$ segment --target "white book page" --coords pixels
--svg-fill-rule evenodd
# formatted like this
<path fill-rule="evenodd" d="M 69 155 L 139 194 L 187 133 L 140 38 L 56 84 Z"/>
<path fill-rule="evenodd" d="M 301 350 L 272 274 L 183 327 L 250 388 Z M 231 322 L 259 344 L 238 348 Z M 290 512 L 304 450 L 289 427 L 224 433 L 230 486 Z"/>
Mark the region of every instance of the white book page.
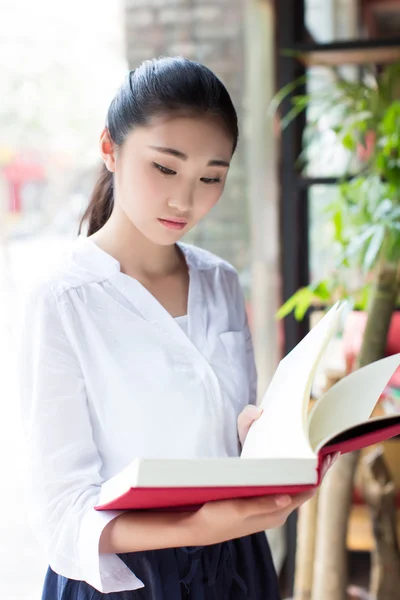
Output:
<path fill-rule="evenodd" d="M 117 498 L 125 493 L 131 488 L 213 487 L 270 486 L 279 486 L 313 484 L 317 483 L 316 458 L 292 460 L 288 459 L 266 460 L 259 459 L 245 460 L 241 458 L 222 458 L 198 459 L 187 460 L 183 459 L 136 459 L 131 465 L 103 484 L 97 505 L 104 504 Z"/>
<path fill-rule="evenodd" d="M 380 396 L 389 380 L 400 365 L 400 353 L 380 360 L 355 371 L 340 381 L 327 391 L 318 401 L 310 414 L 309 421 L 309 438 L 312 446 L 316 452 L 330 438 L 355 425 L 360 424 L 368 420 Z"/>
<path fill-rule="evenodd" d="M 243 458 L 288 458 L 292 457 L 304 458 L 314 456 L 308 437 L 307 408 L 313 381 L 318 363 L 338 324 L 343 307 L 336 304 L 311 330 L 295 348 L 280 362 L 262 401 L 263 412 L 260 418 L 253 423 L 247 436 L 242 453 Z"/>
<path fill-rule="evenodd" d="M 137 482 L 137 487 L 189 487 L 193 486 L 212 487 L 228 486 L 293 485 L 315 483 L 317 478 L 315 456 L 311 459 L 301 459 L 294 461 L 289 459 L 265 460 L 261 459 L 247 460 L 240 458 L 222 458 L 198 459 L 187 460 L 181 459 L 158 460 L 154 459 L 141 459 L 139 468 Z"/>

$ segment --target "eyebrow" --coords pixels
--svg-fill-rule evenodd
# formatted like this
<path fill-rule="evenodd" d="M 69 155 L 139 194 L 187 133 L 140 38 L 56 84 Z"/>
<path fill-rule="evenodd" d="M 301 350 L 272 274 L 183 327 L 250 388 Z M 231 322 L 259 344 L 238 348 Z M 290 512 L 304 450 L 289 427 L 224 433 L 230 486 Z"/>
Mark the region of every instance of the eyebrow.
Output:
<path fill-rule="evenodd" d="M 157 151 L 162 153 L 171 155 L 185 161 L 189 158 L 186 154 L 176 149 L 166 147 L 152 146 L 148 146 Z M 213 159 L 208 162 L 207 166 L 211 166 L 230 167 L 230 162 L 220 159 Z"/>

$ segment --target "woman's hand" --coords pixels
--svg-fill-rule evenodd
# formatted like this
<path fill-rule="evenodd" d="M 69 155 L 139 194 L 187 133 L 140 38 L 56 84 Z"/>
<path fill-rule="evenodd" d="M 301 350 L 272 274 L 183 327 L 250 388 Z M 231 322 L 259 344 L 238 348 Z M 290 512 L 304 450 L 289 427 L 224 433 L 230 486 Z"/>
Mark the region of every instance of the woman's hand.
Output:
<path fill-rule="evenodd" d="M 281 527 L 286 521 L 290 513 L 316 494 L 316 489 L 292 496 L 286 495 L 264 496 L 256 498 L 247 498 L 209 502 L 203 505 L 193 516 L 193 537 L 198 541 L 197 545 L 209 545 L 249 535 L 270 529 Z"/>
<path fill-rule="evenodd" d="M 260 417 L 263 411 L 261 408 L 254 405 L 247 405 L 244 409 L 240 414 L 237 421 L 238 433 L 239 439 L 242 447 L 252 423 Z"/>

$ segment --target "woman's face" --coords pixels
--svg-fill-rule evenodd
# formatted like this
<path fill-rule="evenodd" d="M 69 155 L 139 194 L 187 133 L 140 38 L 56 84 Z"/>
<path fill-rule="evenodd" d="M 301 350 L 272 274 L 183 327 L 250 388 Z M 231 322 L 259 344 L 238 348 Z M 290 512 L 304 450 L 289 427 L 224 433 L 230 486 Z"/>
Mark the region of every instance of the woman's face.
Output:
<path fill-rule="evenodd" d="M 112 147 L 107 129 L 102 134 L 101 149 L 107 168 L 114 172 L 115 198 L 115 210 L 120 212 L 144 235 L 155 244 L 166 245 L 175 243 L 208 213 L 218 201 L 223 191 L 232 154 L 233 140 L 217 118 L 203 117 L 174 116 L 154 119 L 149 125 L 138 127 L 131 131 L 122 147 L 116 150 Z"/>

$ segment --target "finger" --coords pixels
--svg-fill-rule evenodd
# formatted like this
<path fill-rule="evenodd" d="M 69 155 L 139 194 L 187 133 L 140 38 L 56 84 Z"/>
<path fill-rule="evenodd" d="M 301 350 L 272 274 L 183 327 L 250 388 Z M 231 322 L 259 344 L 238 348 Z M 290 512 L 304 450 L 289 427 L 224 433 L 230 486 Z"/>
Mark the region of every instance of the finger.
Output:
<path fill-rule="evenodd" d="M 275 518 L 284 522 L 293 511 L 297 509 L 303 504 L 314 496 L 317 491 L 314 489 L 294 496 L 285 496 L 275 497 L 275 507 L 268 506 L 262 512 L 263 515 L 269 514 Z M 261 514 L 255 513 L 249 518 L 259 518 Z M 277 502 L 278 498 L 280 498 L 282 503 Z"/>
<path fill-rule="evenodd" d="M 279 495 L 268 495 L 239 500 L 241 506 L 245 512 L 252 516 L 260 514 L 271 513 L 285 509 L 291 505 L 293 499 L 287 494 L 283 494 Z"/>
<path fill-rule="evenodd" d="M 238 425 L 245 427 L 251 424 L 254 420 L 258 419 L 262 412 L 262 408 L 258 406 L 249 404 L 243 409 L 238 418 Z"/>
<path fill-rule="evenodd" d="M 296 495 L 283 494 L 275 495 L 267 495 L 258 497 L 238 499 L 240 510 L 245 517 L 249 518 L 267 514 L 281 514 L 286 513 L 288 514 L 315 495 L 316 491 L 317 490 L 313 489 Z"/>
<path fill-rule="evenodd" d="M 244 409 L 240 414 L 237 421 L 239 438 L 242 446 L 244 442 L 252 423 L 260 417 L 263 411 L 262 408 L 254 405 L 247 405 Z"/>

